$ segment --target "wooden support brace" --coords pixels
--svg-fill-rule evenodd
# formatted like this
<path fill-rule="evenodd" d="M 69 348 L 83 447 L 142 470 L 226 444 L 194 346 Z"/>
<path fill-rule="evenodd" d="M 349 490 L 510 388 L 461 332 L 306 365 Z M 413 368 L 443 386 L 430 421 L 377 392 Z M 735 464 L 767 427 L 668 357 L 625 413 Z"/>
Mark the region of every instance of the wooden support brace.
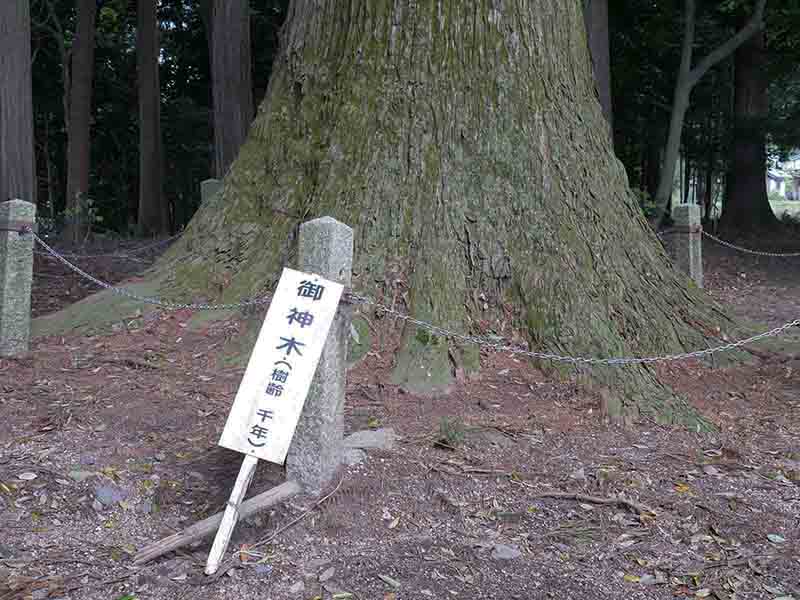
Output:
<path fill-rule="evenodd" d="M 198 522 L 182 531 L 142 548 L 133 559 L 133 565 L 142 565 L 158 557 L 211 535 L 217 530 L 223 519 L 223 513 L 219 513 Z M 239 504 L 238 517 L 244 518 L 277 504 L 301 492 L 301 487 L 296 481 L 288 481 Z"/>

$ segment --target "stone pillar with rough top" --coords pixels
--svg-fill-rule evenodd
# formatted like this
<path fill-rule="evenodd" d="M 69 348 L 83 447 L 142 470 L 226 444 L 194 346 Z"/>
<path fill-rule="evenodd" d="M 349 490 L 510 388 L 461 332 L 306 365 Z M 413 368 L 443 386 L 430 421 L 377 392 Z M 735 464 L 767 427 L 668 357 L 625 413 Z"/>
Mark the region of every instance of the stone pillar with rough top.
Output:
<path fill-rule="evenodd" d="M 201 204 L 205 204 L 222 191 L 222 180 L 210 178 L 201 182 Z"/>
<path fill-rule="evenodd" d="M 19 199 L 0 203 L 0 357 L 20 357 L 29 351 L 30 329 L 31 289 L 33 265 L 33 237 L 30 233 L 26 234 L 18 233 L 22 228 L 34 228 L 36 205 Z"/>
<path fill-rule="evenodd" d="M 698 287 L 703 288 L 702 241 L 701 211 L 699 205 L 693 204 L 679 204 L 672 207 L 672 215 L 675 227 L 679 230 L 676 241 L 676 263 L 681 270 L 688 274 Z"/>
<path fill-rule="evenodd" d="M 350 308 L 342 302 L 329 332 L 286 459 L 287 479 L 297 481 L 309 495 L 318 495 L 331 480 L 342 462 L 347 354 L 347 348 L 351 319 Z M 328 216 L 303 223 L 299 228 L 297 270 L 316 274 L 349 288 L 351 284 L 351 277 L 354 235 L 351 228 Z"/>

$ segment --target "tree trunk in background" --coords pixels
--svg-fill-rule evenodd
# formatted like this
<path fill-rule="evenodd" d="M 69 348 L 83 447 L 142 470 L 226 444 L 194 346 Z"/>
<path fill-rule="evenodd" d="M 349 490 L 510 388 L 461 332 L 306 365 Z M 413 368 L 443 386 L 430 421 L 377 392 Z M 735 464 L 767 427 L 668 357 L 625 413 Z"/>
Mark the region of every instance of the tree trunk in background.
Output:
<path fill-rule="evenodd" d="M 682 203 L 689 203 L 691 195 L 692 173 L 692 164 L 690 150 L 687 143 L 685 148 L 685 152 L 683 166 L 684 167 L 683 176 Z"/>
<path fill-rule="evenodd" d="M 48 211 L 47 214 L 53 221 L 56 215 L 55 210 L 56 192 L 57 184 L 50 146 L 50 140 L 51 132 L 50 125 L 53 115 L 48 113 L 45 117 L 45 128 L 43 153 L 46 167 L 47 207 Z M 40 210 L 40 216 L 44 213 Z"/>
<path fill-rule="evenodd" d="M 613 132 L 613 115 L 611 85 L 609 39 L 608 0 L 584 0 L 584 15 L 597 90 L 601 106 L 609 126 L 609 131 Z"/>
<path fill-rule="evenodd" d="M 247 136 L 247 132 L 253 116 L 249 5 L 248 0 L 213 0 L 211 20 L 212 50 L 211 56 L 214 115 L 214 137 L 216 177 L 223 178 L 236 157 Z"/>
<path fill-rule="evenodd" d="M 87 202 L 88 198 L 91 155 L 91 143 L 92 87 L 93 83 L 96 9 L 96 0 L 77 0 L 77 28 L 71 51 L 68 130 L 67 151 L 67 184 L 66 207 L 67 224 L 64 231 L 65 238 L 74 243 L 82 242 L 91 225 Z"/>
<path fill-rule="evenodd" d="M 659 179 L 661 163 L 661 152 L 660 135 L 653 136 L 646 142 L 647 154 L 646 163 L 647 167 L 645 177 L 645 188 L 650 199 L 654 200 L 656 196 Z"/>
<path fill-rule="evenodd" d="M 675 88 L 664 162 L 656 195 L 656 214 L 654 222 L 660 222 L 667 210 L 672 192 L 676 165 L 678 161 L 684 119 L 690 104 L 690 95 L 693 88 L 708 70 L 726 58 L 755 34 L 763 29 L 763 14 L 767 0 L 758 0 L 752 15 L 743 27 L 734 35 L 707 55 L 692 69 L 692 51 L 694 43 L 695 29 L 696 0 L 685 0 L 684 17 L 684 32 L 680 65 Z"/>
<path fill-rule="evenodd" d="M 0 1 L 0 203 L 14 198 L 36 203 L 36 180 L 33 124 L 32 81 L 31 75 L 32 61 L 31 56 L 30 9 L 28 0 Z"/>
<path fill-rule="evenodd" d="M 162 166 L 161 147 L 159 66 L 158 60 L 159 48 L 158 23 L 156 13 L 156 0 L 138 0 L 137 56 L 139 101 L 139 124 L 140 132 L 139 155 L 139 193 L 138 230 L 141 235 L 160 235 L 168 232 L 168 216 L 162 188 Z"/>
<path fill-rule="evenodd" d="M 719 326 L 727 336 L 734 327 L 705 295 L 676 272 L 644 218 L 611 147 L 605 120 L 594 90 L 580 0 L 518 0 L 508 6 L 476 0 L 411 1 L 349 3 L 343 13 L 340 0 L 296 0 L 290 5 L 281 54 L 277 56 L 267 96 L 223 185 L 224 194 L 201 206 L 181 239 L 166 254 L 152 276 L 169 278 L 160 291 L 173 298 L 217 295 L 221 302 L 256 294 L 278 278 L 283 265 L 291 264 L 296 214 L 308 218 L 329 215 L 355 228 L 354 287 L 427 321 L 455 330 L 510 336 L 517 330 L 536 350 L 595 356 L 642 355 L 703 347 Z M 422 394 L 449 389 L 456 375 L 479 366 L 477 346 L 456 346 L 445 338 L 407 326 L 394 365 L 394 382 Z M 611 415 L 649 413 L 666 422 L 698 422 L 691 410 L 646 367 L 579 369 L 579 373 L 608 388 Z M 222 270 L 229 285 L 214 293 L 213 277 Z"/>
<path fill-rule="evenodd" d="M 767 62 L 764 32 L 752 37 L 736 51 L 734 59 L 734 136 L 725 205 L 720 225 L 724 228 L 745 231 L 775 226 L 778 222 L 769 204 L 766 186 L 766 153 L 763 123 L 769 109 L 767 90 Z"/>
<path fill-rule="evenodd" d="M 205 30 L 208 52 L 209 68 L 213 71 L 213 32 L 212 9 L 212 0 L 199 0 L 199 13 Z M 209 88 L 209 123 L 212 136 L 214 135 L 213 83 Z M 209 160 L 211 176 L 216 176 L 217 172 L 216 163 L 216 157 L 213 148 L 213 140 L 209 140 Z M 213 81 L 213 72 L 211 72 L 211 78 Z"/>

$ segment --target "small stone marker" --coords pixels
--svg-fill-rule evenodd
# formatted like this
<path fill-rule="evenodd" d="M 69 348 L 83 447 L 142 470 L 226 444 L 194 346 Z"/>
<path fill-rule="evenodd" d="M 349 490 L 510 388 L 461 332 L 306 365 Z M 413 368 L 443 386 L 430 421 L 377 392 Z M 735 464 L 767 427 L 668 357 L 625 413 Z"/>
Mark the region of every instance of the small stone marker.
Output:
<path fill-rule="evenodd" d="M 259 458 L 280 464 L 284 462 L 310 386 L 338 307 L 344 286 L 312 274 L 284 269 L 242 379 L 220 440 L 219 445 L 246 454 L 229 500 L 207 561 L 206 574 L 214 574 L 218 568 L 239 515 L 239 508 L 253 476 Z"/>
<path fill-rule="evenodd" d="M 36 205 L 19 199 L 0 203 L 0 357 L 13 357 L 23 355 L 29 350 L 31 289 L 33 265 L 33 236 L 17 233 L 23 226 L 34 227 Z"/>
<path fill-rule="evenodd" d="M 676 262 L 678 267 L 692 278 L 699 288 L 703 288 L 702 247 L 702 231 L 700 206 L 695 204 L 679 204 L 672 207 L 672 216 L 676 227 L 683 235 L 678 236 L 678 240 L 676 244 Z"/>
<path fill-rule="evenodd" d="M 205 204 L 218 194 L 221 193 L 222 187 L 222 180 L 210 178 L 202 181 L 200 185 L 201 189 L 201 204 Z"/>
<path fill-rule="evenodd" d="M 341 306 L 337 313 L 324 347 L 286 462 L 287 477 L 300 483 L 306 492 L 317 496 L 331 480 L 344 458 L 343 439 L 348 340 L 350 335 L 351 312 L 348 306 Z M 323 217 L 301 224 L 298 234 L 298 269 L 311 272 L 347 287 L 351 286 L 351 278 L 354 236 L 353 229 L 330 217 Z"/>

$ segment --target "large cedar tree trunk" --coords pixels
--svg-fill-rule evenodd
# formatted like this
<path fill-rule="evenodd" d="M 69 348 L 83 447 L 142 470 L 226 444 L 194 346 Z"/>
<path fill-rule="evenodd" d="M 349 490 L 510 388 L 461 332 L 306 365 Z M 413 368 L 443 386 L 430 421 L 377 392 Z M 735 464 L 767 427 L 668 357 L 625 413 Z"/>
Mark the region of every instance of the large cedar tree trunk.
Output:
<path fill-rule="evenodd" d="M 734 136 L 727 192 L 721 223 L 723 228 L 745 231 L 778 225 L 768 200 L 766 185 L 766 156 L 764 122 L 769 110 L 767 90 L 767 62 L 764 33 L 760 32 L 747 41 L 736 51 L 734 59 Z"/>
<path fill-rule="evenodd" d="M 298 219 L 329 215 L 355 228 L 354 287 L 427 320 L 454 330 L 510 336 L 513 326 L 535 349 L 594 356 L 644 355 L 704 347 L 718 324 L 729 331 L 731 325 L 684 275 L 676 272 L 646 222 L 614 153 L 594 87 L 580 0 L 518 0 L 513 3 L 462 0 L 371 2 L 367 1 L 295 0 L 290 8 L 268 93 L 219 195 L 201 207 L 182 239 L 167 253 L 160 272 L 173 278 L 164 293 L 194 297 L 208 294 L 214 273 L 223 268 L 231 279 L 220 299 L 230 300 L 259 293 L 293 258 L 292 238 Z M 396 360 L 394 381 L 416 391 L 446 389 L 456 373 L 476 368 L 479 357 L 475 346 L 454 347 L 444 339 L 407 326 Z M 619 414 L 651 413 L 665 420 L 682 421 L 692 414 L 658 379 L 654 369 L 635 367 L 587 369 L 593 382 L 608 386 L 609 409 Z"/>
<path fill-rule="evenodd" d="M 212 41 L 211 54 L 214 118 L 214 166 L 217 177 L 222 178 L 233 162 L 246 138 L 248 129 L 253 117 L 249 5 L 248 0 L 213 0 L 210 24 Z"/>
<path fill-rule="evenodd" d="M 88 222 L 88 199 L 91 149 L 90 132 L 92 101 L 92 87 L 94 64 L 95 24 L 97 8 L 95 0 L 79 0 L 77 4 L 77 28 L 71 54 L 69 101 L 67 166 L 67 191 L 66 204 L 68 221 L 65 230 L 65 237 L 75 243 L 81 241 L 91 223 Z"/>
<path fill-rule="evenodd" d="M 139 145 L 139 195 L 138 228 L 141 235 L 158 235 L 168 232 L 168 216 L 162 189 L 162 171 L 163 167 L 161 153 L 160 102 L 159 65 L 158 61 L 159 49 L 158 23 L 156 13 L 156 0 L 138 0 L 137 53 L 140 140 Z"/>
<path fill-rule="evenodd" d="M 20 199 L 36 203 L 36 181 L 34 165 L 35 158 L 34 151 L 30 31 L 30 12 L 28 0 L 16 0 L 12 2 L 0 2 L 0 202 L 12 199 Z"/>

